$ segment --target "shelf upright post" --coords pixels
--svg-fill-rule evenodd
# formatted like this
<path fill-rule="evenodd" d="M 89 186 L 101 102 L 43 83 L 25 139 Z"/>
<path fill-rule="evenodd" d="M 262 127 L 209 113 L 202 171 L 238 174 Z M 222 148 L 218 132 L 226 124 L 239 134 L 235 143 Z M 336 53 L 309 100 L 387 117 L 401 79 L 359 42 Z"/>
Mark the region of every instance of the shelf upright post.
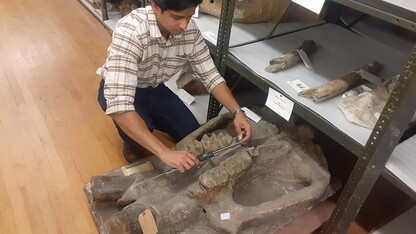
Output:
<path fill-rule="evenodd" d="M 222 76 L 225 77 L 226 64 L 226 60 L 228 53 L 229 42 L 231 33 L 231 29 L 234 12 L 235 2 L 237 0 L 223 0 L 221 9 L 220 22 L 218 33 L 216 51 L 216 58 L 214 61 L 217 68 Z M 217 116 L 221 108 L 220 103 L 211 95 L 210 95 L 208 107 L 207 120 L 209 120 Z"/>
<path fill-rule="evenodd" d="M 104 21 L 110 19 L 108 18 L 107 3 L 106 5 L 107 1 L 108 0 L 101 0 L 101 8 L 102 20 Z"/>
<path fill-rule="evenodd" d="M 387 102 L 368 140 L 362 153 L 362 157 L 359 158 L 346 184 L 343 189 L 336 206 L 328 222 L 321 233 L 345 233 L 354 220 L 368 195 L 378 178 L 384 170 L 386 163 L 405 130 L 406 130 L 411 119 L 416 109 L 416 102 L 414 94 L 416 93 L 416 44 L 414 49 L 401 74 L 397 84 Z"/>

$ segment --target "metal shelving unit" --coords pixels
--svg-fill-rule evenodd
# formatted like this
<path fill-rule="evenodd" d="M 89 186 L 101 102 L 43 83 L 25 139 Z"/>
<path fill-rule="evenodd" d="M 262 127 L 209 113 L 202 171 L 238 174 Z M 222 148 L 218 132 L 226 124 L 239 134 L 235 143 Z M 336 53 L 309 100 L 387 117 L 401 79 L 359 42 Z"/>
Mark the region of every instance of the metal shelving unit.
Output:
<path fill-rule="evenodd" d="M 101 7 L 101 9 L 96 9 L 86 0 L 77 0 L 101 23 L 101 24 L 111 32 L 115 26 L 116 22 L 121 18 L 121 14 L 117 12 L 114 11 L 108 12 L 104 3 L 105 1 L 103 0 L 101 1 L 104 7 Z"/>
<path fill-rule="evenodd" d="M 298 101 L 292 99 L 295 103 L 294 112 L 316 127 L 357 156 L 357 161 L 353 170 L 338 199 L 336 207 L 321 233 L 345 233 L 349 226 L 354 220 L 365 200 L 379 176 L 383 175 L 399 186 L 398 180 L 385 169 L 385 165 L 395 147 L 398 143 L 416 109 L 416 102 L 413 94 L 416 92 L 416 47 L 414 47 L 410 57 L 404 64 L 398 84 L 392 93 L 385 106 L 376 125 L 363 144 L 341 131 L 329 121 Z M 223 9 L 220 28 L 223 28 L 222 35 L 217 39 L 220 46 L 218 66 L 222 72 L 227 65 L 267 93 L 269 86 L 285 93 L 278 85 L 259 74 L 236 57 L 228 46 L 228 42 L 232 23 L 232 16 L 235 0 L 223 1 Z M 340 9 L 341 4 L 380 18 L 415 32 L 416 12 L 402 8 L 389 1 L 374 0 L 366 1 L 344 0 L 334 0 L 330 4 L 336 3 L 335 9 Z M 218 111 L 217 106 L 209 105 L 208 118 L 214 117 Z M 414 197 L 414 191 L 406 189 L 407 193 Z"/>
<path fill-rule="evenodd" d="M 399 81 L 387 102 L 385 107 L 365 146 L 362 154 L 359 158 L 338 200 L 337 205 L 323 233 L 340 233 L 345 232 L 358 213 L 361 207 L 376 181 L 385 169 L 385 165 L 390 156 L 400 139 L 416 109 L 416 103 L 413 95 L 416 90 L 416 47 L 415 47 L 410 58 L 404 67 Z"/>
<path fill-rule="evenodd" d="M 337 25 L 331 24 L 325 24 L 271 39 L 234 48 L 230 48 L 230 52 L 227 61 L 229 65 L 240 73 L 244 72 L 244 77 L 250 77 L 251 82 L 262 87 L 263 91 L 267 92 L 270 87 L 285 95 L 295 103 L 294 113 L 310 122 L 319 129 L 355 154 L 362 150 L 372 130 L 358 126 L 347 121 L 344 116 L 335 106 L 342 100 L 340 96 L 331 99 L 320 103 L 315 103 L 308 99 L 298 96 L 297 92 L 286 82 L 299 79 L 311 88 L 339 77 L 348 72 L 377 59 L 384 67 L 379 74 L 384 80 L 396 75 L 406 61 L 407 57 L 381 44 L 355 34 Z M 316 69 L 312 70 L 300 64 L 290 69 L 276 73 L 269 73 L 264 70 L 270 58 L 277 57 L 296 48 L 305 39 L 314 40 L 318 47 L 310 58 Z M 257 56 L 250 56 L 255 52 Z"/>
<path fill-rule="evenodd" d="M 392 172 L 385 169 L 385 165 L 398 142 L 416 108 L 416 102 L 412 94 L 416 93 L 416 46 L 405 64 L 399 82 L 387 103 L 373 131 L 368 132 L 365 142 L 361 142 L 342 131 L 330 121 L 324 118 L 316 111 L 296 100 L 292 99 L 295 103 L 294 112 L 344 147 L 357 156 L 357 162 L 339 198 L 335 209 L 327 225 L 322 232 L 327 233 L 344 233 L 359 211 L 368 194 L 379 176 L 381 175 L 391 181 L 415 199 L 415 192 L 399 181 Z M 264 36 L 258 39 L 240 43 L 233 41 L 231 29 L 237 25 L 232 23 L 232 18 L 236 0 L 223 0 L 221 16 L 219 20 L 217 43 L 215 45 L 207 40 L 216 65 L 223 76 L 227 67 L 236 71 L 243 77 L 247 79 L 267 93 L 269 86 L 285 94 L 283 89 L 275 83 L 265 78 L 243 62 L 233 53 L 234 49 L 254 42 L 264 40 Z M 334 9 L 339 9 L 344 5 L 372 15 L 410 30 L 416 31 L 416 10 L 401 7 L 396 4 L 399 0 L 332 0 L 331 4 L 335 5 Z M 219 103 L 210 97 L 208 112 L 208 119 L 216 116 L 220 110 Z M 321 24 L 299 27 L 295 30 L 287 30 L 283 29 L 283 33 L 273 34 L 278 38 L 284 35 L 320 25 Z M 94 10 L 89 9 L 104 25 L 105 12 L 99 14 Z M 85 0 L 79 0 L 83 5 Z M 252 32 L 258 34 L 258 30 Z M 334 20 L 337 16 L 335 10 L 335 14 Z"/>
<path fill-rule="evenodd" d="M 376 17 L 388 22 L 395 24 L 412 31 L 416 31 L 416 5 L 403 0 L 332 0 L 332 1 L 354 9 L 358 10 L 362 12 Z"/>

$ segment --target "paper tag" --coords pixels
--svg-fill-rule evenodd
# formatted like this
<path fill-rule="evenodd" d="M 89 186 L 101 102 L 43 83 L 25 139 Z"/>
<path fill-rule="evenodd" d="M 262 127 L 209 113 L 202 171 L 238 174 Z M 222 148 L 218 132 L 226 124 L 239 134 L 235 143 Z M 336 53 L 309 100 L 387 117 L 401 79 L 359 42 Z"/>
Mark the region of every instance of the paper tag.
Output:
<path fill-rule="evenodd" d="M 262 119 L 263 118 L 249 109 L 245 107 L 240 108 L 244 111 L 246 116 L 250 119 L 256 123 Z"/>
<path fill-rule="evenodd" d="M 195 9 L 195 13 L 191 16 L 194 18 L 198 18 L 199 16 L 199 4 Z"/>
<path fill-rule="evenodd" d="M 343 92 L 342 98 L 345 98 L 351 96 L 357 96 L 362 93 L 364 92 L 368 92 L 372 91 L 372 89 L 364 85 L 359 85 L 361 86 L 358 86 L 350 90 L 349 90 L 344 93 Z"/>
<path fill-rule="evenodd" d="M 382 79 L 379 77 L 363 69 L 359 69 L 357 72 L 362 76 L 362 78 L 376 85 L 381 85 L 382 83 Z"/>
<path fill-rule="evenodd" d="M 325 1 L 326 0 L 292 0 L 292 2 L 294 2 L 318 14 L 320 13 Z"/>
<path fill-rule="evenodd" d="M 230 219 L 230 213 L 228 212 L 226 213 L 224 213 L 220 214 L 221 221 L 222 220 L 226 220 Z"/>
<path fill-rule="evenodd" d="M 304 64 L 305 64 L 306 68 L 310 69 L 314 69 L 313 65 L 308 56 L 303 50 L 296 50 Z"/>
<path fill-rule="evenodd" d="M 150 161 L 145 161 L 147 162 L 142 164 L 131 166 L 133 165 L 129 165 L 121 167 L 122 171 L 125 176 L 129 176 L 133 174 L 142 172 L 151 171 L 155 169 Z"/>
<path fill-rule="evenodd" d="M 309 89 L 309 88 L 305 83 L 304 84 L 301 80 L 297 79 L 292 81 L 287 81 L 288 84 L 295 90 L 299 93 L 299 92 Z"/>
<path fill-rule="evenodd" d="M 139 215 L 138 220 L 140 224 L 143 234 L 154 234 L 158 233 L 158 230 L 152 213 L 150 209 L 147 209 Z"/>
<path fill-rule="evenodd" d="M 182 101 L 188 105 L 191 105 L 195 99 L 195 98 L 186 91 L 183 89 L 179 89 L 176 93 L 176 94 Z"/>
<path fill-rule="evenodd" d="M 204 38 L 208 40 L 210 42 L 215 45 L 217 44 L 217 35 L 211 31 L 205 31 L 207 32 L 202 32 Z"/>
<path fill-rule="evenodd" d="M 290 118 L 292 111 L 293 111 L 294 103 L 290 100 L 278 92 L 270 88 L 269 89 L 268 96 L 266 102 L 266 106 L 267 106 L 276 113 L 288 121 Z"/>

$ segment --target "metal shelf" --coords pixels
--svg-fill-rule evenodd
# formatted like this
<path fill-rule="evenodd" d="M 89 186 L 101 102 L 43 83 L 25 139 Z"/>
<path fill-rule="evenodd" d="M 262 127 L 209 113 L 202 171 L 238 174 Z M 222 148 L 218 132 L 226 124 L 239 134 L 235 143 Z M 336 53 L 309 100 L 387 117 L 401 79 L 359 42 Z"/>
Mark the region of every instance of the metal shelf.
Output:
<path fill-rule="evenodd" d="M 407 59 L 404 55 L 388 47 L 357 35 L 339 26 L 331 24 L 325 24 L 272 39 L 234 48 L 230 48 L 227 63 L 236 71 L 267 92 L 270 86 L 295 102 L 295 113 L 311 123 L 316 127 L 359 157 L 370 135 L 371 130 L 348 122 L 337 106 L 341 99 L 340 95 L 320 103 L 315 103 L 309 99 L 298 96 L 297 92 L 286 82 L 299 79 L 311 88 L 339 78 L 343 75 L 368 63 L 377 60 L 384 66 L 378 76 L 385 80 L 399 73 Z M 314 70 L 307 69 L 302 63 L 289 69 L 275 73 L 269 73 L 264 71 L 269 59 L 280 56 L 292 50 L 302 43 L 306 39 L 314 40 L 318 47 L 310 58 L 315 67 Z"/>
<path fill-rule="evenodd" d="M 121 14 L 119 12 L 113 11 L 108 12 L 103 10 L 104 9 L 96 9 L 86 0 L 77 0 L 100 22 L 100 23 L 111 32 L 112 32 L 114 28 L 117 21 L 121 18 Z M 105 17 L 101 17 L 104 13 Z"/>
<path fill-rule="evenodd" d="M 385 225 L 371 232 L 373 234 L 387 234 L 398 233 L 405 234 L 416 233 L 416 225 L 415 221 L 416 211 L 416 206 L 414 206 L 399 216 L 395 218 L 389 222 Z"/>
<path fill-rule="evenodd" d="M 358 10 L 362 12 L 376 17 L 391 23 L 395 24 L 412 31 L 416 31 L 416 4 L 412 4 L 407 2 L 403 0 L 333 0 L 331 1 L 336 2 L 348 7 Z"/>
<path fill-rule="evenodd" d="M 416 134 L 398 145 L 394 150 L 386 164 L 386 168 L 382 175 L 388 180 L 394 184 L 408 195 L 413 199 L 416 200 L 416 173 L 414 169 L 416 166 Z"/>
<path fill-rule="evenodd" d="M 268 36 L 275 26 L 275 23 L 260 23 L 252 24 L 234 23 L 233 21 L 230 36 L 229 48 L 235 47 L 263 40 Z M 197 18 L 193 18 L 204 37 L 212 46 L 216 46 L 217 43 L 212 40 L 213 38 L 206 36 L 210 34 L 217 38 L 219 28 L 220 18 L 204 13 L 199 13 L 199 16 Z M 323 21 L 314 22 L 308 21 L 303 21 L 299 20 L 299 21 L 284 22 L 280 23 L 276 29 L 273 33 L 271 37 L 276 37 L 322 24 L 325 22 Z"/>
<path fill-rule="evenodd" d="M 411 199 L 416 200 L 416 192 L 412 189 L 398 177 L 392 172 L 388 169 L 386 168 L 381 175 L 384 178 L 399 189 L 408 195 Z"/>
<path fill-rule="evenodd" d="M 316 111 L 315 107 L 298 100 L 296 95 L 291 95 L 289 90 L 260 74 L 259 69 L 253 68 L 250 61 L 245 61 L 235 53 L 238 50 L 246 48 L 258 43 L 267 43 L 267 41 L 262 41 L 269 31 L 264 30 L 265 34 L 260 30 L 271 28 L 262 26 L 248 25 L 232 24 L 232 17 L 236 0 L 224 0 L 221 18 L 216 21 L 218 40 L 216 45 L 207 40 L 210 49 L 214 56 L 218 68 L 224 76 L 226 66 L 231 67 L 266 92 L 271 87 L 288 96 L 295 102 L 294 112 L 316 127 L 350 151 L 359 157 L 356 165 L 338 200 L 337 206 L 324 230 L 325 233 L 335 233 L 344 232 L 355 217 L 377 178 L 381 174 L 413 197 L 414 193 L 392 173 L 384 167 L 402 132 L 410 112 L 409 107 L 416 109 L 414 101 L 409 101 L 412 93 L 416 92 L 415 76 L 416 72 L 416 50 L 413 51 L 412 57 L 408 62 L 402 74 L 401 83 L 387 104 L 374 131 L 366 131 L 364 138 L 360 140 L 345 131 L 338 125 L 322 116 L 322 112 Z M 393 4 L 401 0 L 333 0 L 333 1 L 377 17 L 405 28 L 415 31 L 416 14 L 414 9 L 409 10 L 401 5 Z M 345 40 L 342 45 L 347 47 L 346 53 L 338 55 L 357 63 L 344 65 L 338 61 L 329 61 L 329 68 L 337 72 L 332 78 L 338 78 L 340 74 L 357 68 L 358 64 L 363 65 L 363 61 L 356 61 L 372 53 L 367 51 L 367 47 L 382 46 L 376 42 L 356 43 L 365 54 L 357 59 L 350 52 L 354 50 L 351 46 L 351 38 Z M 278 41 L 286 35 L 292 35 L 297 33 L 315 29 L 322 26 L 309 25 L 305 27 L 290 27 L 291 30 L 276 31 L 278 37 L 270 39 Z M 386 60 L 388 65 L 394 64 L 396 72 L 402 71 L 404 62 L 402 57 L 396 57 L 394 52 L 385 54 L 392 57 Z M 278 43 L 277 45 L 283 46 L 282 51 L 286 52 L 296 47 L 298 42 L 289 40 L 284 43 Z M 111 26 L 106 25 L 98 11 L 89 9 L 103 24 L 111 30 Z M 255 50 L 250 53 L 252 59 L 264 54 L 260 51 Z M 203 23 L 198 24 L 202 32 L 208 24 Z M 305 74 L 311 74 L 303 70 L 296 78 L 301 78 Z M 375 50 L 373 57 L 379 57 L 380 50 Z M 208 116 L 213 115 L 210 99 L 210 109 L 208 109 Z M 331 34 L 331 32 L 326 32 L 321 34 L 323 38 Z M 320 48 L 317 50 L 326 49 L 331 51 L 334 47 Z M 85 0 L 78 0 L 85 6 Z M 291 73 L 281 72 L 286 75 Z M 401 67 L 396 69 L 399 63 Z M 274 57 L 280 56 L 275 53 Z M 358 38 L 357 34 L 353 38 Z M 388 78 L 387 74 L 384 78 Z"/>
<path fill-rule="evenodd" d="M 355 149 L 355 155 L 359 156 L 354 168 L 338 199 L 336 208 L 321 233 L 344 233 L 355 218 L 377 179 L 385 169 L 385 164 L 404 131 L 406 130 L 407 124 L 416 108 L 416 104 L 412 95 L 416 90 L 416 47 L 411 55 L 403 69 L 403 60 L 397 72 L 401 70 L 401 76 L 384 109 L 374 129 L 369 136 L 365 136 L 365 146 L 359 150 Z M 225 45 L 222 49 L 221 60 L 265 91 L 270 87 L 277 89 L 290 97 L 296 103 L 294 111 L 313 124 L 338 142 L 342 144 L 343 139 L 349 140 L 349 144 L 345 147 L 351 151 L 357 147 L 357 138 L 352 140 L 345 136 L 345 131 L 339 131 L 338 127 L 331 126 L 332 121 L 326 121 L 319 117 L 322 113 L 310 110 L 310 106 L 296 100 L 295 96 L 288 94 L 282 83 L 276 85 L 276 80 L 268 79 L 264 73 L 259 72 L 259 69 L 253 68 L 253 64 L 258 63 L 256 60 L 258 56 L 263 55 L 266 51 L 253 50 L 249 53 L 245 52 L 245 56 L 250 58 L 245 61 L 241 55 L 236 54 L 235 49 L 242 49 L 238 47 L 230 49 Z M 357 1 L 347 1 L 335 0 L 335 1 L 376 16 L 414 31 L 414 13 L 402 14 L 398 17 L 393 6 L 388 10 L 376 8 L 375 1 L 367 1 L 374 5 L 365 4 Z M 231 16 L 223 13 L 222 20 L 227 23 L 222 26 L 224 34 L 229 36 L 231 29 Z M 223 1 L 223 7 L 234 10 L 235 0 Z M 339 13 L 340 5 L 337 7 L 328 9 L 328 20 L 334 20 L 332 9 Z M 352 61 L 363 58 L 350 56 L 349 50 L 343 55 Z M 289 51 L 293 49 L 292 41 L 288 40 L 284 42 L 290 46 Z M 267 64 L 267 60 L 260 63 L 263 70 Z M 224 39 L 219 41 L 227 46 L 229 41 Z M 362 48 L 362 53 L 370 53 L 366 48 Z M 347 47 L 352 43 L 348 41 L 343 44 Z M 371 46 L 377 41 L 373 41 L 365 46 Z M 338 66 L 342 67 L 346 66 L 338 61 Z M 340 68 L 336 66 L 329 66 L 333 69 Z M 284 76 L 288 72 L 279 72 Z M 364 145 L 361 140 L 358 145 Z M 298 78 L 303 77 L 301 72 Z M 322 33 L 322 37 L 328 36 Z M 274 50 L 271 46 L 268 50 Z M 332 60 L 329 64 L 334 65 Z M 287 52 L 288 48 L 282 50 Z M 276 57 L 282 54 L 275 54 Z M 257 56 L 252 56 L 255 52 Z M 311 38 L 302 38 L 306 40 Z"/>
<path fill-rule="evenodd" d="M 361 155 L 363 151 L 363 146 L 343 132 L 333 130 L 337 128 L 335 126 L 321 116 L 296 101 L 293 110 L 298 116 L 300 116 L 314 126 L 351 152 L 356 155 Z M 285 93 L 277 85 L 266 79 L 258 75 L 252 70 L 234 56 L 230 54 L 227 60 L 227 65 L 231 68 L 236 71 L 242 76 L 261 89 L 265 92 L 268 92 L 269 87 L 274 89 L 282 93 Z"/>

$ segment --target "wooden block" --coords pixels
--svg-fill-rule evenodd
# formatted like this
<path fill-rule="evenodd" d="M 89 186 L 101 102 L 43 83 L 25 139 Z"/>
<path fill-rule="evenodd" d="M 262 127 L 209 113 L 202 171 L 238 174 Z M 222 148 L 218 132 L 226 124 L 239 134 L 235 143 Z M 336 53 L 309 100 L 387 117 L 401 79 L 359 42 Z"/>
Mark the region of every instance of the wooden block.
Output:
<path fill-rule="evenodd" d="M 154 170 L 154 168 L 151 162 L 150 161 L 146 161 L 146 163 L 141 164 L 133 166 L 130 165 L 124 166 L 121 168 L 124 175 L 127 176 L 137 173 L 143 172 L 150 171 Z"/>
<path fill-rule="evenodd" d="M 154 234 L 158 233 L 158 230 L 152 213 L 150 209 L 147 209 L 139 215 L 138 220 L 140 224 L 143 234 Z"/>

